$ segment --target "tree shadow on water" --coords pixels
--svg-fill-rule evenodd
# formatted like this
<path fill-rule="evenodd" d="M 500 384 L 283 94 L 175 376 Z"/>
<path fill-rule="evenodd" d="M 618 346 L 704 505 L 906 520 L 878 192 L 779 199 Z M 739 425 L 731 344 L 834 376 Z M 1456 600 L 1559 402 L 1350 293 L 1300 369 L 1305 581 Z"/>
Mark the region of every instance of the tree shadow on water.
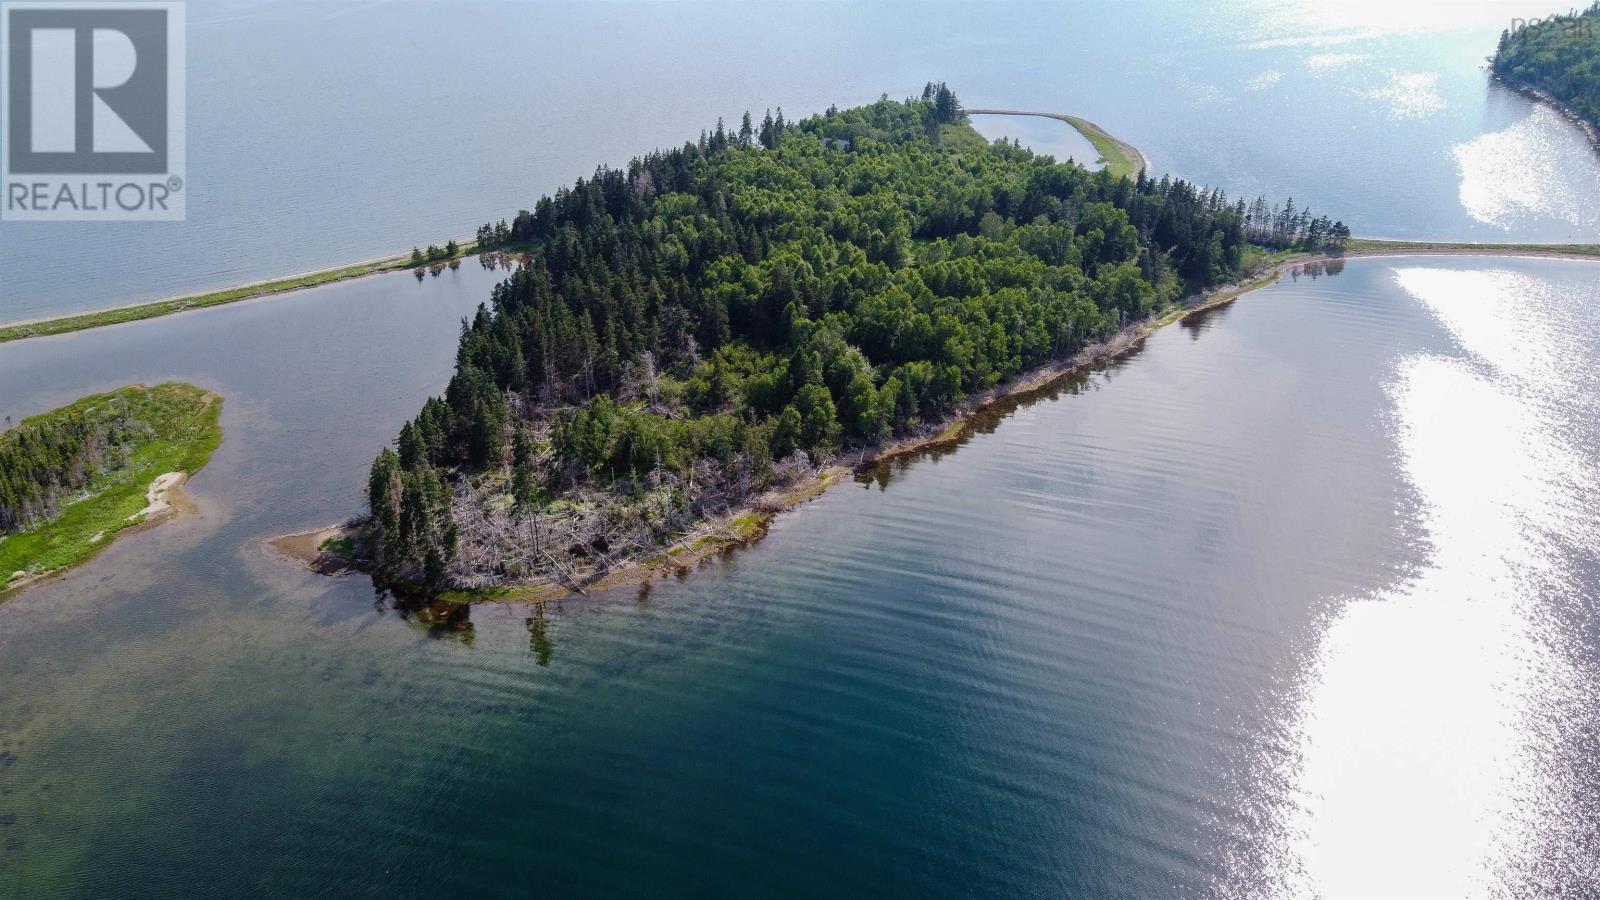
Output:
<path fill-rule="evenodd" d="M 404 621 L 419 629 L 428 637 L 434 639 L 452 639 L 471 647 L 475 636 L 470 603 L 442 599 L 434 596 L 416 595 L 374 582 L 374 609 L 381 614 L 393 610 Z"/>

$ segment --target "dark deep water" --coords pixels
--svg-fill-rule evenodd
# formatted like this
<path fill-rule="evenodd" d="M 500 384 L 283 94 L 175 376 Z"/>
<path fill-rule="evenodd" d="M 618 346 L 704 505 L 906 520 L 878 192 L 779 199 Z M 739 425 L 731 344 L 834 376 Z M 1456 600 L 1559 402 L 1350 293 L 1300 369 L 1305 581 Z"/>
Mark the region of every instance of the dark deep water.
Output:
<path fill-rule="evenodd" d="M 1019 408 L 948 455 L 917 459 L 878 482 L 842 486 L 778 522 L 765 540 L 680 580 L 546 607 L 483 604 L 451 619 L 392 609 L 361 576 L 325 580 L 272 560 L 260 539 L 336 519 L 356 508 L 366 460 L 450 369 L 449 331 L 494 277 L 472 266 L 421 284 L 399 274 L 233 308 L 11 346 L 0 361 L 13 416 L 129 378 L 188 377 L 226 394 L 224 445 L 191 486 L 202 513 L 117 543 L 88 567 L 0 604 L 0 880 L 5 896 L 610 893 L 1310 896 L 1339 893 L 1575 896 L 1594 883 L 1596 725 L 1595 533 L 1600 267 L 1575 261 L 1411 258 L 1351 261 L 1339 276 L 1289 280 L 1155 335 L 1139 353 Z M 377 321 L 384 340 L 359 339 Z"/>
<path fill-rule="evenodd" d="M 224 394 L 224 444 L 189 486 L 200 513 L 117 542 L 88 566 L 0 603 L 0 897 L 609 894 L 1080 896 L 1594 896 L 1600 883 L 1600 524 L 1600 264 L 1552 260 L 1417 257 L 1350 261 L 1337 276 L 1291 279 L 1157 334 L 1136 354 L 1015 409 L 956 449 L 835 490 L 776 522 L 768 538 L 683 578 L 559 605 L 400 610 L 358 576 L 327 580 L 276 561 L 261 541 L 357 512 L 369 459 L 451 372 L 457 326 L 499 278 L 471 261 L 437 278 L 382 276 L 222 309 L 0 347 L 0 416 L 18 417 L 133 381 L 189 380 Z M 1487 83 L 1477 67 L 1507 17 L 1549 12 L 1520 3 L 1445 13 L 1396 5 L 1210 6 L 631 7 L 190 4 L 190 223 L 56 229 L 0 224 L 0 321 L 301 270 L 464 232 L 592 169 L 767 104 L 802 113 L 949 79 L 968 103 L 1081 113 L 1140 145 L 1159 169 L 1340 214 L 1362 234 L 1488 240 L 1596 239 L 1600 159 L 1568 124 Z M 1079 154 L 1074 138 L 1033 130 L 1025 139 Z"/>

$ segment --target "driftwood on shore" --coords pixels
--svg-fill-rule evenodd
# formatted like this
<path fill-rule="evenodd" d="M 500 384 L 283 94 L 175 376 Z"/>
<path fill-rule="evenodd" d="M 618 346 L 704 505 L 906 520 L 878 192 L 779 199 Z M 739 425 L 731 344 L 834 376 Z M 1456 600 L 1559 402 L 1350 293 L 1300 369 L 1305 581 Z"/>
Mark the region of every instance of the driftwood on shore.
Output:
<path fill-rule="evenodd" d="M 620 571 L 712 543 L 722 543 L 737 536 L 732 521 L 743 509 L 762 506 L 758 485 L 787 486 L 816 476 L 819 469 L 805 453 L 799 453 L 774 465 L 770 481 L 757 481 L 746 462 L 738 459 L 724 469 L 702 459 L 686 473 L 658 471 L 640 482 L 621 480 L 605 487 L 581 484 L 552 502 L 528 509 L 512 504 L 507 480 L 496 473 L 473 478 L 459 477 L 452 487 L 451 509 L 458 531 L 457 549 L 446 578 L 451 588 L 474 590 L 555 585 L 577 593 Z"/>

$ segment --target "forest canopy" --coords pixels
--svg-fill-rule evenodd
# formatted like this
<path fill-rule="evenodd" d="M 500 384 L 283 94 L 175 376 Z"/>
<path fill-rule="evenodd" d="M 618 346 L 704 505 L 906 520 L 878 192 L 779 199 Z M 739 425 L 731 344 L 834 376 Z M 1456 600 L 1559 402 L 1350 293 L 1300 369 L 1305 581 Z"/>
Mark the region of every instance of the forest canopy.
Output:
<path fill-rule="evenodd" d="M 1503 32 L 1492 64 L 1494 73 L 1505 79 L 1537 88 L 1547 93 L 1593 124 L 1600 124 L 1600 1 L 1579 14 L 1559 15 L 1531 22 Z"/>
<path fill-rule="evenodd" d="M 521 263 L 461 328 L 455 375 L 371 466 L 369 537 L 377 567 L 397 581 L 430 586 L 475 587 L 610 565 L 837 453 L 936 423 L 971 394 L 1078 351 L 1240 270 L 1248 244 L 1338 246 L 1349 229 L 1292 205 L 1249 204 L 1180 180 L 1112 177 L 1003 143 L 941 148 L 941 129 L 969 128 L 953 91 L 932 83 L 919 96 L 788 120 L 781 110 L 702 133 L 698 141 L 598 171 L 477 235 L 480 245 L 527 248 Z"/>

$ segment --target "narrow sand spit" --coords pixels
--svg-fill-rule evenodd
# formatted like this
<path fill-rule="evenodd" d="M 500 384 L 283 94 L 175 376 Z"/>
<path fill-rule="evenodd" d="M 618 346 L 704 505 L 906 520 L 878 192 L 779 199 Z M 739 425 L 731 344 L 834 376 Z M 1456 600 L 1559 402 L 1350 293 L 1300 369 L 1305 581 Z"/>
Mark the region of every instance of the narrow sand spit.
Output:
<path fill-rule="evenodd" d="M 176 509 L 183 512 L 192 511 L 194 507 L 182 490 L 182 486 L 188 475 L 182 472 L 169 472 L 157 477 L 147 491 L 147 506 L 128 518 L 133 521 L 152 521 L 156 518 L 164 516 Z"/>
<path fill-rule="evenodd" d="M 347 561 L 334 554 L 324 554 L 322 547 L 326 542 L 342 539 L 354 539 L 360 531 L 348 524 L 341 523 L 323 528 L 281 536 L 268 540 L 267 544 L 279 555 L 296 562 L 309 570 L 320 574 L 331 575 L 353 570 Z"/>

